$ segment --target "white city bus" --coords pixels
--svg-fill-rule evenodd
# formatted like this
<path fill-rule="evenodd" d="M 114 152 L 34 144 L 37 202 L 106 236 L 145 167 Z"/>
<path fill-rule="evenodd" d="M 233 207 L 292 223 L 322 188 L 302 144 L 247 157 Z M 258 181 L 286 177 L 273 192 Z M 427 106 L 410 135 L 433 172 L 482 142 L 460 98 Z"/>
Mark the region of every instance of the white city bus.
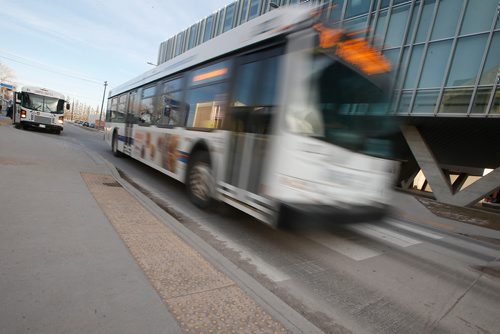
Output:
<path fill-rule="evenodd" d="M 25 86 L 15 93 L 15 101 L 13 113 L 13 123 L 17 128 L 34 127 L 47 130 L 59 134 L 63 131 L 65 98 L 62 94 L 45 88 L 30 86 Z M 69 109 L 69 104 L 66 104 L 66 108 Z"/>
<path fill-rule="evenodd" d="M 379 217 L 386 211 L 396 166 L 396 162 L 386 159 L 391 153 L 391 136 L 397 128 L 386 115 L 389 62 L 363 40 L 341 30 L 328 28 L 328 23 L 321 21 L 318 8 L 291 6 L 274 10 L 208 41 L 112 90 L 109 96 L 106 119 L 105 137 L 115 155 L 126 154 L 186 184 L 190 199 L 199 207 L 208 207 L 215 198 L 270 224 L 277 224 L 286 212 L 316 213 L 333 218 L 341 216 L 345 219 Z"/>

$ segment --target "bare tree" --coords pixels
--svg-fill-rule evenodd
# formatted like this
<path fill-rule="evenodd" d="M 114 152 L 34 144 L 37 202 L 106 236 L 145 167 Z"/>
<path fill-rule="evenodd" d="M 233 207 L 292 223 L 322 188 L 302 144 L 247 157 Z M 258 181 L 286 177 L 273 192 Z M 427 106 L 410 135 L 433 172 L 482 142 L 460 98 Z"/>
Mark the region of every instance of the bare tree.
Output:
<path fill-rule="evenodd" d="M 8 66 L 0 62 L 0 82 L 2 83 L 6 83 L 14 85 L 15 81 L 16 81 L 16 75 L 15 71 Z"/>
<path fill-rule="evenodd" d="M 8 66 L 0 62 L 0 83 L 8 84 L 14 86 L 15 84 L 16 76 L 15 71 Z M 9 101 L 11 101 L 13 97 L 12 95 L 12 91 L 4 87 L 0 87 L 0 112 L 2 109 L 6 110 L 8 106 Z"/>

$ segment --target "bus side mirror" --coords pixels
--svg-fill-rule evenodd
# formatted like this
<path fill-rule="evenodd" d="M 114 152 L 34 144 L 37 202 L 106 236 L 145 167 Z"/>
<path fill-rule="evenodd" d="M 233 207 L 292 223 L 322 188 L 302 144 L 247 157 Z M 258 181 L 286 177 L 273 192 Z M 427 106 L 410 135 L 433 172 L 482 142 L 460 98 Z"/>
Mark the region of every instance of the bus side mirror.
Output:
<path fill-rule="evenodd" d="M 66 110 L 70 110 L 70 105 L 68 102 L 66 105 Z"/>
<path fill-rule="evenodd" d="M 21 97 L 20 93 L 16 92 L 15 95 L 15 102 L 16 104 L 20 104 L 21 102 Z"/>

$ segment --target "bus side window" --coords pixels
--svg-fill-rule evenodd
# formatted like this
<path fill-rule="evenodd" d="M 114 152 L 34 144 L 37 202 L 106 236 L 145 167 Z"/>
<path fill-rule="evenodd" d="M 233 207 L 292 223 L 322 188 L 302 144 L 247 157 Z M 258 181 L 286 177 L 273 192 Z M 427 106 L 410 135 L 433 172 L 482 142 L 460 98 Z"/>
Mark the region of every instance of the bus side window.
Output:
<path fill-rule="evenodd" d="M 138 124 L 144 126 L 148 126 L 152 124 L 156 124 L 155 114 L 154 110 L 156 90 L 157 86 L 153 84 L 153 86 L 146 87 L 142 89 L 140 103 L 139 101 L 138 106 L 134 107 L 134 115 L 136 118 Z"/>
<path fill-rule="evenodd" d="M 230 119 L 228 123 L 225 127 L 230 130 L 261 134 L 269 134 L 273 108 L 277 104 L 276 99 L 277 76 L 279 67 L 280 56 L 274 56 L 262 59 L 262 58 L 240 65 L 238 69 L 237 78 L 235 85 L 234 94 L 230 111 Z M 244 124 L 243 130 L 239 124 Z"/>
<path fill-rule="evenodd" d="M 157 126 L 167 127 L 184 126 L 185 118 L 185 105 L 182 101 L 182 77 L 176 79 L 170 80 L 164 83 L 161 95 L 158 96 L 158 100 L 155 111 L 157 118 Z"/>
<path fill-rule="evenodd" d="M 187 92 L 186 98 L 187 120 L 186 126 L 194 128 L 211 129 L 217 129 L 222 127 L 224 117 L 226 113 L 226 108 L 229 88 L 228 81 L 231 69 L 231 60 L 225 60 L 193 71 L 189 76 L 189 86 L 191 87 Z"/>

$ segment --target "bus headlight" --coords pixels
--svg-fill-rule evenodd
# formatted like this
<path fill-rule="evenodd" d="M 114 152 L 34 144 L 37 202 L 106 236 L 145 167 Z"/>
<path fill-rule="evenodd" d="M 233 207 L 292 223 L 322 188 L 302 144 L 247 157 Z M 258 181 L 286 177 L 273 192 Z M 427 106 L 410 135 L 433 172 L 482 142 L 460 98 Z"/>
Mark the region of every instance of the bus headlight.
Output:
<path fill-rule="evenodd" d="M 63 124 L 64 122 L 64 116 L 61 116 L 59 117 L 57 122 L 59 123 L 57 124 Z"/>
<path fill-rule="evenodd" d="M 20 118 L 26 118 L 26 110 L 21 110 L 20 114 Z"/>

